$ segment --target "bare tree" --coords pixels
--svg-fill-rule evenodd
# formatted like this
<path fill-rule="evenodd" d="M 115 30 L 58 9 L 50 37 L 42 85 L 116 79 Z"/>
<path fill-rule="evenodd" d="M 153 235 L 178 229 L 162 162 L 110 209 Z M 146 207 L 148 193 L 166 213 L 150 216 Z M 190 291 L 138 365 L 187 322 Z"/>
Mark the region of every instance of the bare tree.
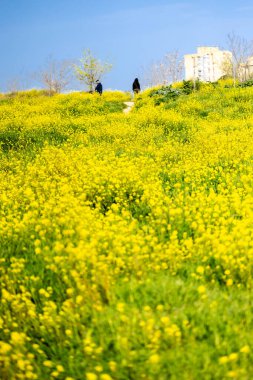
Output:
<path fill-rule="evenodd" d="M 166 85 L 182 80 L 183 74 L 183 61 L 177 50 L 175 51 L 169 52 L 164 56 L 162 60 L 152 64 L 148 68 L 144 70 L 144 83 L 150 87 L 158 85 Z"/>
<path fill-rule="evenodd" d="M 89 48 L 83 52 L 83 56 L 80 60 L 80 65 L 74 65 L 74 69 L 77 79 L 87 85 L 90 93 L 94 91 L 96 81 L 101 79 L 103 75 L 111 70 L 112 65 L 106 62 L 102 62 L 96 58 L 93 54 Z"/>
<path fill-rule="evenodd" d="M 232 61 L 230 65 L 227 61 L 227 70 L 228 74 L 232 74 L 234 81 L 235 85 L 236 80 L 243 81 L 247 79 L 250 75 L 249 63 L 249 59 L 253 54 L 253 40 L 249 41 L 243 37 L 239 36 L 233 32 L 228 34 L 227 38 L 227 42 L 228 48 L 232 54 Z"/>
<path fill-rule="evenodd" d="M 16 93 L 20 91 L 23 91 L 29 88 L 30 84 L 30 74 L 28 74 L 25 72 L 22 71 L 18 74 L 10 78 L 6 81 L 6 91 L 9 93 Z"/>
<path fill-rule="evenodd" d="M 233 78 L 233 64 L 232 55 L 230 59 L 228 56 L 221 62 L 221 69 L 223 73 L 223 78 L 226 77 Z"/>
<path fill-rule="evenodd" d="M 44 68 L 39 72 L 34 75 L 40 83 L 47 89 L 50 95 L 55 93 L 59 93 L 66 89 L 70 83 L 72 79 L 72 62 L 65 60 L 56 60 L 51 57 L 49 57 L 46 63 Z"/>
<path fill-rule="evenodd" d="M 169 81 L 173 83 L 181 80 L 183 75 L 183 61 L 181 57 L 180 56 L 178 51 L 173 51 L 175 52 L 167 53 L 164 58 L 164 63 L 166 67 L 167 65 L 167 74 L 169 78 Z"/>
<path fill-rule="evenodd" d="M 8 80 L 6 86 L 8 94 L 9 93 L 17 93 L 19 91 L 23 90 L 23 86 L 19 77 L 14 77 Z"/>

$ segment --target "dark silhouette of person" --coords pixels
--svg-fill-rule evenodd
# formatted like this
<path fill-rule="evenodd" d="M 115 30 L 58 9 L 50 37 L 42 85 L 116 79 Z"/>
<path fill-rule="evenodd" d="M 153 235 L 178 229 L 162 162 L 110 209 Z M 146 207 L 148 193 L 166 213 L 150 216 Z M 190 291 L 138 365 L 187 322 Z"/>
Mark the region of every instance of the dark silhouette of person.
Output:
<path fill-rule="evenodd" d="M 95 91 L 101 95 L 102 95 L 103 89 L 101 82 L 98 80 L 95 82 L 97 83 L 95 89 Z"/>
<path fill-rule="evenodd" d="M 133 83 L 132 88 L 134 93 L 137 94 L 140 92 L 140 84 L 138 78 L 135 78 L 134 82 Z"/>

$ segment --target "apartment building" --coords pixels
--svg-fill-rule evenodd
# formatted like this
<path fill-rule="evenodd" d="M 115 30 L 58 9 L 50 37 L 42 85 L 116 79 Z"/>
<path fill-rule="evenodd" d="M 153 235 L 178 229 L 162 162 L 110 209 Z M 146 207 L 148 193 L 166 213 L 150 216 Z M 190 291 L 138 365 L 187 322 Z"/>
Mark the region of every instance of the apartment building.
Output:
<path fill-rule="evenodd" d="M 252 56 L 247 59 L 246 63 L 242 63 L 239 68 L 239 77 L 241 81 L 246 81 L 244 80 L 252 79 L 253 77 L 253 58 Z"/>
<path fill-rule="evenodd" d="M 226 62 L 231 62 L 232 58 L 232 53 L 228 51 L 223 51 L 216 47 L 197 47 L 197 53 L 193 54 L 188 54 L 184 56 L 185 72 L 185 80 L 198 80 L 206 82 L 214 82 L 216 81 L 226 74 L 225 69 Z"/>

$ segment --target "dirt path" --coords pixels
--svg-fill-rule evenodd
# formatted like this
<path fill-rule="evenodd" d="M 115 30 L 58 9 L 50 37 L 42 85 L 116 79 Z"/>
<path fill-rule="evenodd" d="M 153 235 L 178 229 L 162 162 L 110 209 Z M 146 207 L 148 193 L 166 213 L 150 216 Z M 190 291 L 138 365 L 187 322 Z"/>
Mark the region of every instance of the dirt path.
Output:
<path fill-rule="evenodd" d="M 123 113 L 127 113 L 125 114 L 129 113 L 134 105 L 134 102 L 130 101 L 128 102 L 124 102 L 124 104 L 128 107 L 124 109 L 123 112 Z"/>

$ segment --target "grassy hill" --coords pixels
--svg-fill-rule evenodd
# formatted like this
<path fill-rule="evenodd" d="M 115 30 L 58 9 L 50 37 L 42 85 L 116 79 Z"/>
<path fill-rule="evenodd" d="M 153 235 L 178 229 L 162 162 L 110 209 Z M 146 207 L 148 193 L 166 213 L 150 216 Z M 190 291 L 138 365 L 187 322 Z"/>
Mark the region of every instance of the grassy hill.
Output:
<path fill-rule="evenodd" d="M 220 82 L 217 86 L 203 85 L 200 90 L 187 95 L 181 91 L 171 96 L 152 89 L 137 96 L 134 109 L 126 116 L 122 111 L 130 95 L 118 92 L 106 92 L 103 96 L 77 93 L 49 97 L 37 91 L 0 96 L 0 278 L 0 371 L 2 379 L 118 380 L 217 379 L 251 379 L 253 375 L 253 311 L 252 291 L 253 247 L 253 88 L 227 88 Z"/>

